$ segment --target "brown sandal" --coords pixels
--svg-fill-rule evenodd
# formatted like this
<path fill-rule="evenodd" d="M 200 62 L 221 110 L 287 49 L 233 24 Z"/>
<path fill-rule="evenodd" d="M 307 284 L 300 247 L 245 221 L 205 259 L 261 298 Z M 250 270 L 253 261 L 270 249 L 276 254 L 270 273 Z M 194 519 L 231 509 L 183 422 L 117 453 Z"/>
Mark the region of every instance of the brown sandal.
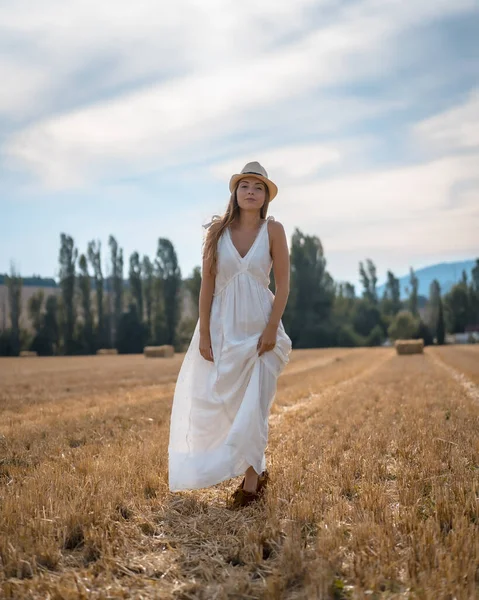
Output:
<path fill-rule="evenodd" d="M 267 470 L 264 470 L 258 477 L 258 481 L 256 491 L 250 493 L 242 488 L 245 482 L 245 478 L 244 477 L 241 483 L 233 493 L 229 502 L 229 508 L 235 509 L 246 506 L 261 498 L 269 481 L 269 474 Z"/>

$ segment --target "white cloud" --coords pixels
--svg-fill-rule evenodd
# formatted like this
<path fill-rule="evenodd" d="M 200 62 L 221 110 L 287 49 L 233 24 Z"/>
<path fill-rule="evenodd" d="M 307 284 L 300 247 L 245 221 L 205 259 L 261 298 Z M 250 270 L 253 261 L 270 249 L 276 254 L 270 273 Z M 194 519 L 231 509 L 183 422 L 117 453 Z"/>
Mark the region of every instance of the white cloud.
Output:
<path fill-rule="evenodd" d="M 133 5 L 123 0 L 113 6 L 103 3 L 72 3 L 67 11 L 51 0 L 43 6 L 27 4 L 30 13 L 22 3 L 7 11 L 3 26 L 22 34 L 38 36 L 39 53 L 49 58 L 53 72 L 61 78 L 88 64 L 93 65 L 96 58 L 112 57 L 117 67 L 109 69 L 104 78 L 112 85 L 177 67 L 187 71 L 182 76 L 82 108 L 38 122 L 15 134 L 6 143 L 5 153 L 12 160 L 36 174 L 47 186 L 55 188 L 78 186 L 118 170 L 136 172 L 162 165 L 181 164 L 207 154 L 212 146 L 249 127 L 260 127 L 276 104 L 283 102 L 286 121 L 298 100 L 314 96 L 320 87 L 329 87 L 387 73 L 403 54 L 395 42 L 395 35 L 414 24 L 450 13 L 471 10 L 473 0 L 460 0 L 456 2 L 417 0 L 413 11 L 398 0 L 383 3 L 367 0 L 344 6 L 330 2 L 325 6 L 331 10 L 323 26 L 302 37 L 299 34 L 307 21 L 312 0 L 281 2 L 273 7 L 272 0 L 257 6 L 250 0 L 246 3 L 213 1 L 204 7 L 193 1 L 170 4 L 166 7 L 144 1 Z M 273 44 L 291 30 L 298 33 L 298 41 L 272 49 Z M 270 141 L 275 144 L 281 133 L 281 114 L 269 133 Z M 300 129 L 306 129 L 309 124 L 299 113 L 296 117 Z M 317 130 L 317 123 L 310 123 L 312 131 Z M 351 116 L 346 114 L 343 121 L 351 121 Z"/>
<path fill-rule="evenodd" d="M 470 94 L 467 100 L 462 104 L 423 121 L 414 128 L 414 134 L 429 151 L 442 152 L 475 148 L 479 147 L 479 88 L 475 88 Z"/>
<path fill-rule="evenodd" d="M 457 158 L 453 156 L 423 164 L 378 171 L 368 171 L 315 182 L 304 185 L 299 184 L 286 186 L 280 193 L 282 212 L 292 221 L 300 223 L 307 228 L 320 230 L 323 224 L 328 225 L 351 223 L 358 226 L 367 223 L 409 219 L 426 221 L 441 211 L 445 216 L 453 210 L 462 211 L 463 216 L 479 214 L 479 207 L 474 200 L 476 196 L 472 193 L 462 195 L 459 203 L 456 186 L 466 181 L 472 181 L 476 190 L 479 185 L 477 178 L 479 154 Z"/>
<path fill-rule="evenodd" d="M 339 162 L 341 158 L 340 149 L 320 144 L 310 143 L 282 147 L 259 152 L 255 150 L 253 154 L 258 155 L 260 163 L 268 169 L 270 178 L 273 173 L 281 174 L 281 179 L 285 181 L 315 175 L 319 169 L 325 166 Z M 251 152 L 244 154 L 233 159 L 213 166 L 211 170 L 212 174 L 219 179 L 225 180 L 241 169 L 243 165 L 253 160 Z"/>
<path fill-rule="evenodd" d="M 15 115 L 20 115 L 28 110 L 34 96 L 37 103 L 40 103 L 42 99 L 39 90 L 46 88 L 49 82 L 49 78 L 45 70 L 33 65 L 25 64 L 21 61 L 4 58 L 0 57 L 0 116 L 3 112 L 8 113 L 13 106 L 15 110 Z"/>
<path fill-rule="evenodd" d="M 388 268 L 406 274 L 408 264 L 417 268 L 436 261 L 458 259 L 479 255 L 477 235 L 479 228 L 479 183 L 478 174 L 479 154 L 463 157 L 449 157 L 420 165 L 348 175 L 306 185 L 291 185 L 283 188 L 271 206 L 270 213 L 284 224 L 289 238 L 296 226 L 306 234 L 319 236 L 324 246 L 328 267 L 336 278 L 357 281 L 358 261 L 369 257 L 373 259 L 382 278 Z"/>

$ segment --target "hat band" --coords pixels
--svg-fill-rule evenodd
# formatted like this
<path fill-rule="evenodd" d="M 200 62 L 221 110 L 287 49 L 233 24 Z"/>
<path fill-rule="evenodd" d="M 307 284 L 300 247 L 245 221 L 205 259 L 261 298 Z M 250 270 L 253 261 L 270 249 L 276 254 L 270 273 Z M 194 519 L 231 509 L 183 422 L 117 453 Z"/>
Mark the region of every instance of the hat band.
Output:
<path fill-rule="evenodd" d="M 245 172 L 241 173 L 244 175 L 245 174 L 249 174 L 258 175 L 262 177 L 266 177 L 261 173 L 254 172 L 252 171 L 247 171 L 249 172 Z"/>

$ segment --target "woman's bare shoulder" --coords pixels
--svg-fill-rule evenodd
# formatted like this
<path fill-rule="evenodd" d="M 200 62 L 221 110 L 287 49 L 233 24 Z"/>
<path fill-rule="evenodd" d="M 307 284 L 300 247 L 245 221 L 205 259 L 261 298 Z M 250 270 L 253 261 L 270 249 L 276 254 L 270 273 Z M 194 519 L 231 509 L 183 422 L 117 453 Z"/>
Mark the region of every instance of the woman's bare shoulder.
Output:
<path fill-rule="evenodd" d="M 285 230 L 283 224 L 279 221 L 274 218 L 275 217 L 272 217 L 268 218 L 268 230 L 271 235 L 276 236 L 280 236 L 284 235 Z"/>

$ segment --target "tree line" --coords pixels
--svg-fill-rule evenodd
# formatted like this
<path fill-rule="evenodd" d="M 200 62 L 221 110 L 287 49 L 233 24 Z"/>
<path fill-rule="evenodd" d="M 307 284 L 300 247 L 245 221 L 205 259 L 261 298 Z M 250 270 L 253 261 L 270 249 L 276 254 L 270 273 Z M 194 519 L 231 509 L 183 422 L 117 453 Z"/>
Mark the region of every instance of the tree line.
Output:
<path fill-rule="evenodd" d="M 46 296 L 41 288 L 28 301 L 28 314 L 32 327 L 31 331 L 20 327 L 22 278 L 14 269 L 4 280 L 8 290 L 10 326 L 0 331 L 0 355 L 18 355 L 22 349 L 34 350 L 40 355 L 94 354 L 99 348 L 116 348 L 121 353 L 141 353 L 145 345 L 172 344 L 177 351 L 185 350 L 190 340 L 198 317 L 198 304 L 201 281 L 201 269 L 197 265 L 190 276 L 183 281 L 174 245 L 168 238 L 158 238 L 156 255 L 152 258 L 133 252 L 129 258 L 128 275 L 125 281 L 123 250 L 112 235 L 108 239 L 109 259 L 104 273 L 101 241 L 89 241 L 85 253 L 80 253 L 71 236 L 62 233 L 60 237 L 59 266 L 59 293 Z M 371 346 L 381 345 L 386 339 L 423 338 L 426 344 L 444 343 L 446 333 L 460 333 L 479 323 L 479 257 L 476 262 L 469 282 L 466 272 L 447 294 L 442 294 L 439 282 L 435 280 L 431 283 L 428 299 L 418 295 L 419 280 L 411 267 L 409 276 L 408 299 L 401 299 L 399 279 L 389 270 L 383 296 L 379 297 L 377 289 L 377 269 L 371 258 L 358 262 L 362 290 L 357 294 L 354 285 L 348 282 L 335 282 L 327 270 L 323 247 L 318 237 L 306 235 L 296 228 L 290 244 L 291 274 L 290 297 L 282 320 L 295 348 Z M 182 309 L 187 300 L 192 308 L 189 314 Z M 274 274 L 272 270 L 270 287 L 274 294 Z"/>

